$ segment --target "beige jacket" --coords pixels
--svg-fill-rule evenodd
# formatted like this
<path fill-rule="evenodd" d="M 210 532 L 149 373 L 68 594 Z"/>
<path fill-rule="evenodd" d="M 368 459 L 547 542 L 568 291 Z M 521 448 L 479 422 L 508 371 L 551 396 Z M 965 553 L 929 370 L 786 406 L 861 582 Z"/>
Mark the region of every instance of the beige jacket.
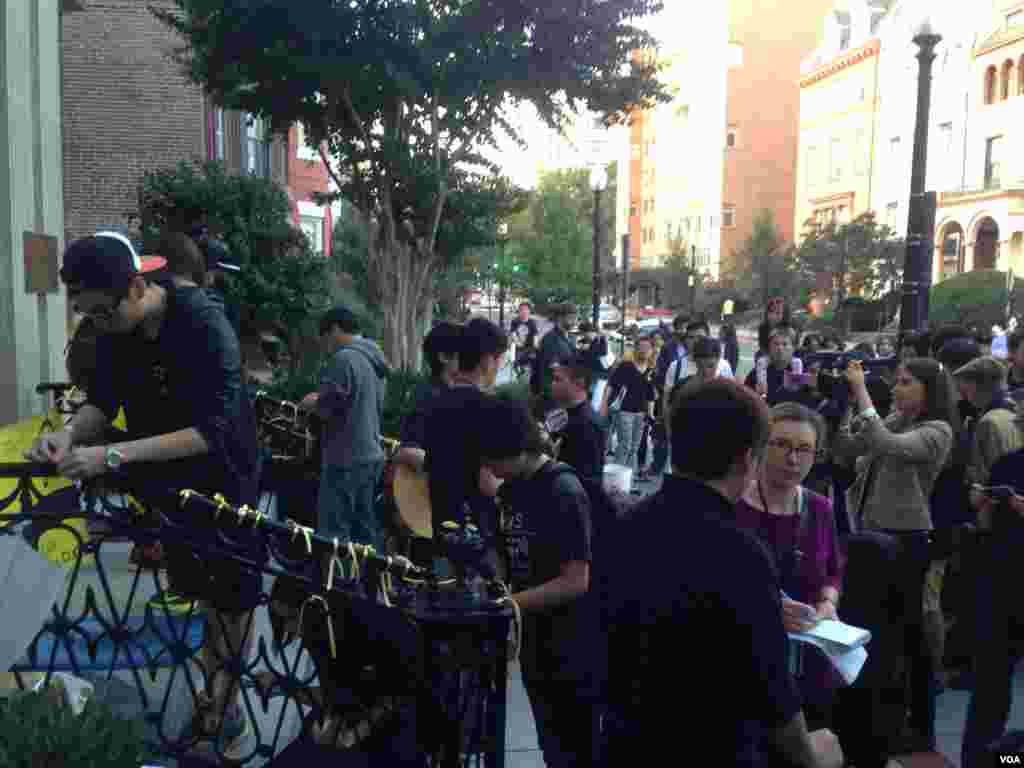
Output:
<path fill-rule="evenodd" d="M 840 430 L 835 443 L 836 458 L 856 458 L 857 479 L 847 492 L 847 506 L 854 531 L 861 528 L 906 531 L 932 530 L 930 498 L 937 476 L 947 461 L 953 442 L 952 428 L 944 421 L 930 421 L 907 425 L 899 413 L 893 413 L 884 422 L 877 419 L 865 422 L 855 435 L 847 424 Z M 872 462 L 876 464 L 866 500 L 864 495 Z"/>
<path fill-rule="evenodd" d="M 1024 447 L 1024 424 L 1016 412 L 997 407 L 985 414 L 979 421 L 975 429 L 967 475 L 968 482 L 987 485 L 992 466 L 1001 457 Z"/>

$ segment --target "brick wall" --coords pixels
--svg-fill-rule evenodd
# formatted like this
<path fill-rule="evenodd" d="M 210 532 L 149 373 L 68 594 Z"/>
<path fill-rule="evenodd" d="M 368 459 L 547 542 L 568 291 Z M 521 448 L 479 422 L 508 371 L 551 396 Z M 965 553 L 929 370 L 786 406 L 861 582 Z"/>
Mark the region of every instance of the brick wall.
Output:
<path fill-rule="evenodd" d="M 125 213 L 137 208 L 137 187 L 144 171 L 206 155 L 204 98 L 199 88 L 190 84 L 168 55 L 179 42 L 148 10 L 146 0 L 93 0 L 85 11 L 63 16 L 63 45 L 64 197 L 67 240 L 86 235 L 103 225 L 126 224 Z"/>

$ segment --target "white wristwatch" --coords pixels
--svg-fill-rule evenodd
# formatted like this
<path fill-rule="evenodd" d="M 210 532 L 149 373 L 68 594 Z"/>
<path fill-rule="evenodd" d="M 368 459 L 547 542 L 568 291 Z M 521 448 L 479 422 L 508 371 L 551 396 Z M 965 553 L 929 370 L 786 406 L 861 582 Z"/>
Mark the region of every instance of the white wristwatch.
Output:
<path fill-rule="evenodd" d="M 106 468 L 110 471 L 117 471 L 122 467 L 124 459 L 123 454 L 116 447 L 108 446 L 105 453 L 105 462 Z"/>

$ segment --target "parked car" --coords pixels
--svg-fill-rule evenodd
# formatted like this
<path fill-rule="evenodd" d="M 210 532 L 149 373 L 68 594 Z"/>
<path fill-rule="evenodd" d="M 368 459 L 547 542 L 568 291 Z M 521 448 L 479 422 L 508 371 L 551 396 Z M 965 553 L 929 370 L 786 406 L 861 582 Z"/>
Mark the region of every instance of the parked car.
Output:
<path fill-rule="evenodd" d="M 621 320 L 621 313 L 617 308 L 610 304 L 602 304 L 599 308 L 599 322 L 601 326 L 618 324 Z M 579 319 L 589 321 L 592 316 L 592 308 L 587 306 L 581 314 Z"/>

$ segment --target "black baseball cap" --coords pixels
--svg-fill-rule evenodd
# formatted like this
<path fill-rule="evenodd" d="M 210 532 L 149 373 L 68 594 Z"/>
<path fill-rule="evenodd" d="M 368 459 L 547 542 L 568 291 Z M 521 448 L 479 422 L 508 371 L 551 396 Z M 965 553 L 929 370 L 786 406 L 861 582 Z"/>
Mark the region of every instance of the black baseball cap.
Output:
<path fill-rule="evenodd" d="M 237 263 L 227 247 L 222 241 L 210 238 L 198 243 L 205 257 L 207 271 L 219 269 L 236 273 L 241 271 L 241 266 Z"/>
<path fill-rule="evenodd" d="M 121 296 L 126 295 L 131 281 L 135 276 L 156 273 L 167 267 L 166 259 L 159 256 L 140 257 L 129 239 L 124 234 L 108 231 L 101 231 L 90 237 L 82 238 L 71 243 L 65 251 L 60 276 L 71 292 L 96 291 Z"/>

